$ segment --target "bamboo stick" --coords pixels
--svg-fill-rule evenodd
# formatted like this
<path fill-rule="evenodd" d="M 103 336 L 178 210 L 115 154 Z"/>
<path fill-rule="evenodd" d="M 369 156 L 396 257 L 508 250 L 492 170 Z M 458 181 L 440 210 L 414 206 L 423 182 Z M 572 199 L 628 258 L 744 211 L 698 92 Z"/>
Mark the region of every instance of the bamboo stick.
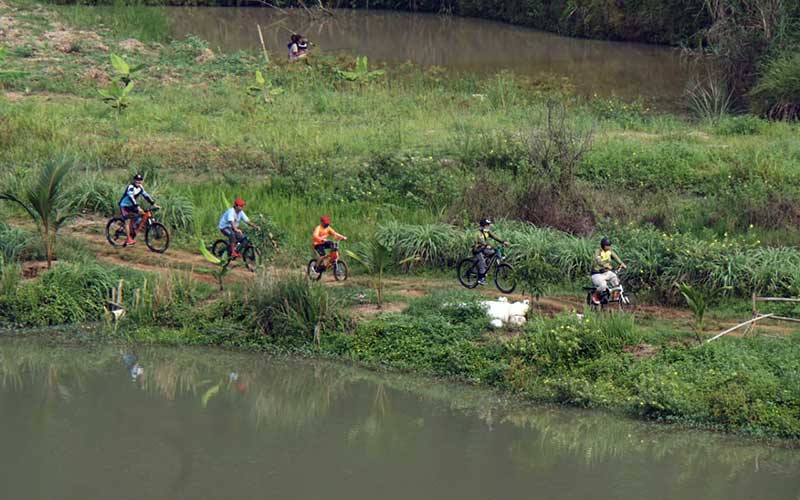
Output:
<path fill-rule="evenodd" d="M 728 329 L 707 340 L 706 342 L 710 342 L 719 338 L 742 327 L 773 316 L 775 314 L 769 313 L 751 319 Z"/>
<path fill-rule="evenodd" d="M 269 57 L 267 51 L 260 24 L 257 24 L 257 27 L 263 54 L 266 64 L 269 65 Z"/>
<path fill-rule="evenodd" d="M 790 298 L 770 297 L 756 297 L 755 300 L 758 301 L 762 301 L 767 302 L 771 301 L 780 302 L 800 302 L 800 298 Z"/>
<path fill-rule="evenodd" d="M 794 318 L 785 317 L 779 316 L 773 316 L 772 319 L 783 321 L 796 322 L 800 323 L 800 319 Z"/>

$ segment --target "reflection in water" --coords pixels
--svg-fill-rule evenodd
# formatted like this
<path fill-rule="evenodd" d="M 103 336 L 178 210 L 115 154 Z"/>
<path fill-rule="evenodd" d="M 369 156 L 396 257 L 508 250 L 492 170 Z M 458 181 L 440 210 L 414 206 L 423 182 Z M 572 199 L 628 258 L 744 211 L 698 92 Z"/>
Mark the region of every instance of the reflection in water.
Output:
<path fill-rule="evenodd" d="M 629 498 L 795 498 L 800 487 L 800 451 L 758 445 L 708 433 L 677 432 L 600 413 L 524 406 L 501 400 L 493 393 L 403 376 L 382 374 L 321 362 L 291 361 L 211 350 L 139 348 L 135 351 L 106 346 L 87 350 L 8 340 L 0 342 L 0 480 L 7 498 L 267 498 L 316 498 L 529 498 Z"/>
<path fill-rule="evenodd" d="M 310 18 L 301 11 L 291 11 L 287 14 L 264 8 L 175 8 L 173 12 L 176 35 L 182 37 L 191 33 L 208 40 L 213 47 L 225 50 L 257 50 L 259 42 L 255 24 L 266 27 L 265 37 L 268 48 L 278 57 L 285 57 L 290 30 L 302 33 L 315 43 L 318 51 L 367 55 L 371 60 L 386 62 L 410 62 L 462 71 L 495 73 L 504 69 L 531 76 L 555 75 L 568 77 L 577 88 L 587 93 L 633 97 L 640 96 L 674 100 L 683 91 L 688 75 L 675 50 L 656 46 L 569 38 L 502 23 L 466 18 L 381 11 L 337 11 L 335 17 Z"/>

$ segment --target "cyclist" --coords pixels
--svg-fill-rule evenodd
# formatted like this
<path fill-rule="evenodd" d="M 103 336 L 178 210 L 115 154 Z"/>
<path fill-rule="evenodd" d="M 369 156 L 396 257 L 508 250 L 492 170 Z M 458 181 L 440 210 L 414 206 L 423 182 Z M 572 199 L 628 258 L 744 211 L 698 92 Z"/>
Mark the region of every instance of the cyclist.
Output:
<path fill-rule="evenodd" d="M 492 233 L 490 229 L 492 222 L 489 218 L 480 219 L 479 226 L 479 231 L 476 237 L 476 240 L 472 250 L 477 261 L 478 269 L 478 285 L 485 285 L 486 281 L 485 277 L 488 269 L 487 268 L 486 259 L 495 255 L 496 251 L 490 244 L 490 239 L 498 242 L 505 246 L 508 246 L 508 242 L 499 238 Z"/>
<path fill-rule="evenodd" d="M 622 269 L 628 268 L 611 248 L 611 241 L 606 237 L 601 239 L 600 248 L 595 254 L 592 265 L 591 278 L 593 284 L 596 288 L 592 295 L 592 301 L 596 304 L 600 304 L 600 297 L 608 288 L 609 283 L 613 287 L 619 286 L 619 280 L 617 275 L 614 271 L 614 262 Z"/>
<path fill-rule="evenodd" d="M 119 206 L 122 217 L 125 219 L 125 227 L 127 238 L 126 245 L 131 245 L 135 244 L 135 240 L 131 236 L 131 219 L 136 218 L 136 224 L 139 224 L 140 216 L 144 214 L 144 210 L 138 205 L 138 197 L 142 196 L 151 204 L 153 208 L 160 208 L 149 194 L 143 189 L 143 176 L 137 173 L 133 177 L 131 183 L 126 186 L 125 193 L 119 202 Z"/>
<path fill-rule="evenodd" d="M 243 222 L 256 229 L 261 230 L 258 226 L 250 221 L 243 210 L 246 202 L 240 198 L 236 198 L 232 207 L 226 210 L 222 215 L 218 224 L 218 229 L 229 239 L 231 254 L 231 258 L 236 258 L 241 256 L 236 249 L 236 244 L 243 239 L 244 234 L 239 225 Z"/>
<path fill-rule="evenodd" d="M 318 254 L 316 265 L 317 270 L 319 270 L 326 253 L 325 250 L 333 247 L 333 243 L 327 239 L 331 236 L 337 240 L 347 240 L 347 237 L 338 233 L 330 226 L 331 222 L 331 218 L 327 215 L 321 216 L 320 225 L 316 226 L 312 235 L 312 246 Z"/>

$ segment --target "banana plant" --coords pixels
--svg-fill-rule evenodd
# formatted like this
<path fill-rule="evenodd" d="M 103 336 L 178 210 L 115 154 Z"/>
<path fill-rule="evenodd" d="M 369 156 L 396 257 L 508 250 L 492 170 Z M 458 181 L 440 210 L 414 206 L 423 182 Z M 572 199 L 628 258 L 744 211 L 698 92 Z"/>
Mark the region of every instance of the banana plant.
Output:
<path fill-rule="evenodd" d="M 214 277 L 216 278 L 220 288 L 220 290 L 223 290 L 223 282 L 225 276 L 229 270 L 227 258 L 226 260 L 220 259 L 212 254 L 208 249 L 202 239 L 199 239 L 199 246 L 201 253 L 206 260 L 216 266 L 215 270 L 213 272 Z"/>
<path fill-rule="evenodd" d="M 99 94 L 102 96 L 104 101 L 110 104 L 113 109 L 116 109 L 118 115 L 128 106 L 128 97 L 134 86 L 134 82 L 130 81 L 123 86 L 114 80 L 106 89 L 98 89 Z"/>
<path fill-rule="evenodd" d="M 386 71 L 382 70 L 377 70 L 369 71 L 368 62 L 368 58 L 365 56 L 358 56 L 356 59 L 356 66 L 354 71 L 351 71 L 338 69 L 337 74 L 346 80 L 359 83 L 367 83 L 383 75 Z"/>
<path fill-rule="evenodd" d="M 110 56 L 111 63 L 119 80 L 126 85 L 131 82 L 131 75 L 145 68 L 145 64 L 141 64 L 132 67 L 118 55 L 112 53 Z"/>
<path fill-rule="evenodd" d="M 129 102 L 128 97 L 134 87 L 134 83 L 131 76 L 146 66 L 142 64 L 132 67 L 119 56 L 115 54 L 110 54 L 110 60 L 116 77 L 106 89 L 97 89 L 104 101 L 110 104 L 112 108 L 116 110 L 118 115 L 128 106 Z"/>
<path fill-rule="evenodd" d="M 263 75 L 260 70 L 256 70 L 255 75 L 255 83 L 248 87 L 248 92 L 251 96 L 260 98 L 260 101 L 264 104 L 271 104 L 274 100 L 275 97 L 284 93 L 284 88 L 274 86 L 271 81 L 268 81 Z"/>

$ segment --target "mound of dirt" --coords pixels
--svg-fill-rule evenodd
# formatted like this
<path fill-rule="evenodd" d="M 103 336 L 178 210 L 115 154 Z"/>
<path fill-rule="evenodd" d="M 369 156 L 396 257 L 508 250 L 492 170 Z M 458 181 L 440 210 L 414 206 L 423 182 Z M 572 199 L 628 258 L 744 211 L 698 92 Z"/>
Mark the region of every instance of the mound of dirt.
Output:
<path fill-rule="evenodd" d="M 108 74 L 104 71 L 97 68 L 92 67 L 87 70 L 84 74 L 85 79 L 93 80 L 97 82 L 99 86 L 104 87 L 110 83 L 110 78 Z"/>
<path fill-rule="evenodd" d="M 119 42 L 119 47 L 123 50 L 130 52 L 146 52 L 147 48 L 141 41 L 131 38 Z"/>
<path fill-rule="evenodd" d="M 7 17 L 0 17 L 0 40 L 3 40 L 3 44 L 13 47 L 24 44 L 25 41 L 21 30 L 16 27 L 16 22 L 13 18 L 5 16 Z"/>
<path fill-rule="evenodd" d="M 97 48 L 100 46 L 106 47 L 101 43 L 100 38 L 96 33 L 87 31 L 72 30 L 62 25 L 56 25 L 57 29 L 47 32 L 42 35 L 42 39 L 46 40 L 54 48 L 58 51 L 66 53 L 77 52 L 85 48 Z"/>

